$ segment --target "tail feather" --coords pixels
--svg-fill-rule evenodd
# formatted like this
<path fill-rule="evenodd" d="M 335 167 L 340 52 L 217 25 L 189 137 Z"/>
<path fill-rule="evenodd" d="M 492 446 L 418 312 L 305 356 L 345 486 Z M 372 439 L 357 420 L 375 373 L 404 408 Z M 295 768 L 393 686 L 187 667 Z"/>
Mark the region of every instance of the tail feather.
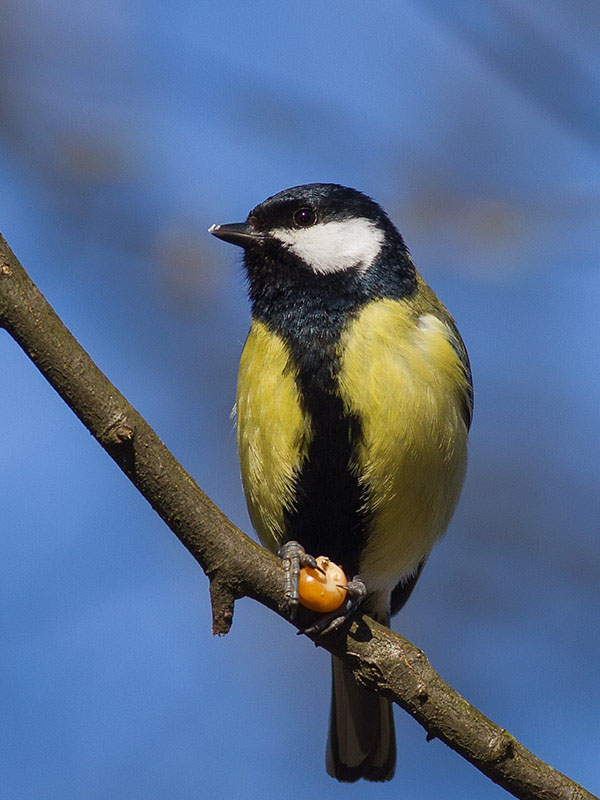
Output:
<path fill-rule="evenodd" d="M 396 747 L 392 705 L 390 701 L 360 686 L 353 677 L 351 672 L 340 659 L 332 656 L 332 697 L 326 759 L 327 772 L 339 781 L 353 782 L 361 778 L 373 781 L 389 781 L 394 775 L 396 759 Z"/>

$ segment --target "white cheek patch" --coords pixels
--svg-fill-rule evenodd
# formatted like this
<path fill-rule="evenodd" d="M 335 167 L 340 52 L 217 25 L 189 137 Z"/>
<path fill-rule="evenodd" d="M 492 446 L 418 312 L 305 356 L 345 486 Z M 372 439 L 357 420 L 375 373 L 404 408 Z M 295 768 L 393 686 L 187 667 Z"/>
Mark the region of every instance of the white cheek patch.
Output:
<path fill-rule="evenodd" d="M 367 271 L 379 253 L 384 240 L 384 233 L 374 222 L 365 218 L 356 218 L 344 220 L 320 223 L 308 228 L 289 229 L 283 228 L 271 230 L 271 235 L 283 243 L 316 273 L 328 273 L 347 269 L 351 267 L 357 267 L 362 271 Z"/>

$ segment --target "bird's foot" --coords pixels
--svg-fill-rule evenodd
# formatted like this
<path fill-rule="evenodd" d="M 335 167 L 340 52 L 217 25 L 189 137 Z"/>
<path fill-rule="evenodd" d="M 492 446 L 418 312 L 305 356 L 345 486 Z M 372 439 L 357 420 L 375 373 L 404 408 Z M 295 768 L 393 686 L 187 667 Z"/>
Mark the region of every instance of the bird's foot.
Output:
<path fill-rule="evenodd" d="M 293 621 L 295 617 L 299 601 L 298 589 L 300 572 L 302 567 L 308 567 L 323 573 L 325 572 L 317 563 L 316 559 L 312 556 L 306 553 L 304 549 L 298 542 L 292 541 L 288 541 L 279 549 L 278 554 L 283 561 L 285 588 L 284 597 L 282 608 Z"/>
<path fill-rule="evenodd" d="M 340 608 L 322 617 L 306 629 L 298 631 L 298 635 L 305 634 L 316 634 L 320 636 L 325 635 L 340 628 L 346 622 L 351 619 L 367 595 L 367 588 L 365 584 L 359 576 L 354 576 L 353 580 L 348 582 L 346 586 L 347 596 Z"/>

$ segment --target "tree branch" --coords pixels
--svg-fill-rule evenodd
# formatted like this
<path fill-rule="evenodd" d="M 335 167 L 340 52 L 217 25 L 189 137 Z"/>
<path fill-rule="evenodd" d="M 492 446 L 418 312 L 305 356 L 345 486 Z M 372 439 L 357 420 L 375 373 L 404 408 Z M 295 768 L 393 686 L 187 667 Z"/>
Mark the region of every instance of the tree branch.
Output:
<path fill-rule="evenodd" d="M 97 440 L 195 558 L 209 578 L 214 633 L 225 634 L 231 625 L 235 600 L 247 595 L 278 613 L 283 596 L 283 573 L 278 560 L 235 527 L 201 490 L 138 413 L 101 372 L 55 314 L 0 235 L 0 326 L 7 330 Z M 593 795 L 541 760 L 465 700 L 433 670 L 424 654 L 412 643 L 361 614 L 347 631 L 338 631 L 315 642 L 345 661 L 361 684 L 388 697 L 402 707 L 424 727 L 429 738 L 438 737 L 503 788 L 522 800 L 595 800 Z M 297 623 L 301 628 L 307 621 L 309 612 L 300 611 Z"/>

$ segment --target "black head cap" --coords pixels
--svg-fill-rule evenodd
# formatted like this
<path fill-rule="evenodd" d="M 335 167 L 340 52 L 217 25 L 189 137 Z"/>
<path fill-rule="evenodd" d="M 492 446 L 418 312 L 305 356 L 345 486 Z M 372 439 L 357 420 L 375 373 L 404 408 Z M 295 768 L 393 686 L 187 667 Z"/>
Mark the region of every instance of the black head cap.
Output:
<path fill-rule="evenodd" d="M 211 226 L 209 232 L 217 237 L 245 248 L 251 248 L 255 245 L 264 246 L 268 243 L 270 230 L 295 229 L 313 226 L 322 223 L 358 219 L 369 220 L 381 230 L 388 246 L 407 252 L 401 236 L 383 209 L 372 199 L 358 190 L 333 183 L 312 183 L 286 189 L 266 199 L 251 210 L 245 223 L 237 223 Z"/>
<path fill-rule="evenodd" d="M 293 227 L 299 224 L 294 218 L 294 214 L 304 209 L 312 211 L 315 216 L 313 224 L 321 222 L 340 221 L 352 218 L 365 218 L 377 223 L 384 231 L 401 239 L 400 235 L 380 206 L 366 195 L 355 189 L 332 183 L 314 183 L 293 187 L 282 191 L 268 198 L 253 209 L 248 216 L 248 222 L 255 225 L 260 230 L 264 231 L 278 227 Z"/>

